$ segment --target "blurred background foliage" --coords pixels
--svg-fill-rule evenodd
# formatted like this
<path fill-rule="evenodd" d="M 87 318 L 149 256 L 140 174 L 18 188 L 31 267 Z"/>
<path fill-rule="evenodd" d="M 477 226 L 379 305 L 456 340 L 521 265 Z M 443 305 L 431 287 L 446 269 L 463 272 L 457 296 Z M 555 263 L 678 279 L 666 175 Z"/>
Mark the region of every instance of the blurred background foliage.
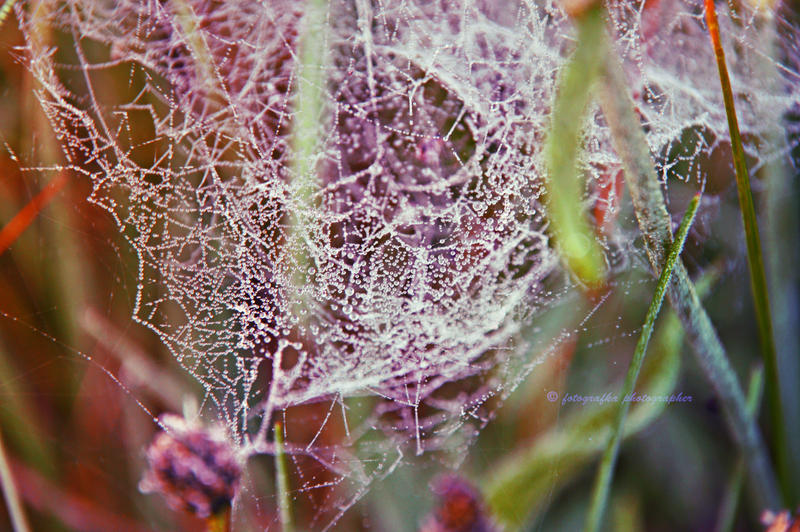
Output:
<path fill-rule="evenodd" d="M 158 428 L 150 416 L 177 409 L 194 385 L 153 333 L 130 319 L 136 293 L 137 263 L 108 213 L 86 201 L 91 185 L 86 177 L 64 170 L 21 170 L 25 167 L 56 167 L 63 162 L 57 143 L 34 95 L 34 82 L 20 60 L 23 39 L 12 13 L 0 29 L 0 132 L 4 146 L 0 153 L 0 227 L 4 226 L 49 185 L 55 193 L 0 258 L 0 429 L 16 484 L 34 530 L 200 530 L 206 525 L 191 516 L 170 510 L 160 498 L 141 494 L 137 488 L 144 466 L 144 448 Z M 542 316 L 531 336 L 553 353 L 506 402 L 470 448 L 458 473 L 482 490 L 497 519 L 522 530 L 576 530 L 582 527 L 596 467 L 613 415 L 614 404 L 561 404 L 569 394 L 596 395 L 619 390 L 656 282 L 640 268 L 611 281 L 608 297 L 584 323 L 575 318 L 586 315 L 593 303 L 576 293 Z M 713 393 L 684 342 L 682 328 L 669 308 L 664 306 L 637 389 L 656 395 L 680 392 L 692 400 L 666 406 L 647 402 L 633 407 L 614 480 L 606 525 L 608 530 L 630 531 L 713 530 L 719 521 L 720 508 L 738 457 Z M 690 272 L 700 282 L 708 309 L 743 384 L 760 361 L 730 150 L 722 145 L 702 165 L 707 168 L 708 194 L 682 257 Z M 418 530 L 435 503 L 429 483 L 453 461 L 447 450 L 404 459 L 408 463 L 385 480 L 374 484 L 364 498 L 336 524 L 335 530 L 381 530 L 399 532 Z M 263 505 L 243 509 L 242 529 L 279 530 L 271 458 L 253 458 L 248 469 Z M 667 187 L 668 207 L 677 220 L 698 186 L 678 181 Z M 755 530 L 762 509 L 751 506 L 745 496 L 732 529 Z M 294 493 L 296 519 L 303 525 L 311 497 Z M 797 165 L 792 168 L 787 205 L 797 205 Z M 755 202 L 762 206 L 766 188 L 762 176 L 754 175 Z M 576 328 L 581 333 L 559 343 L 551 340 L 561 331 Z M 311 421 L 324 414 L 325 405 L 305 411 Z M 6 508 L 0 504 L 0 531 L 8 528 Z M 786 397 L 800 403 L 797 386 L 789 386 Z M 632 212 L 622 212 L 616 223 L 630 223 Z M 779 245 L 794 251 L 798 242 L 782 241 Z M 702 132 L 685 132 L 687 143 Z"/>

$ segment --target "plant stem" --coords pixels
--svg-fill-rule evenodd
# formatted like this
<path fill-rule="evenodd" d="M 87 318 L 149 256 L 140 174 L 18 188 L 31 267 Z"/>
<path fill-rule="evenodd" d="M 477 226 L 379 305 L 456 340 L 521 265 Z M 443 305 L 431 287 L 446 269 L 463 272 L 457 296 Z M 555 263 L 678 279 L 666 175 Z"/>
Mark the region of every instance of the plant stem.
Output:
<path fill-rule="evenodd" d="M 30 528 L 27 522 L 25 515 L 7 459 L 2 440 L 2 435 L 0 432 L 0 483 L 6 503 L 14 532 L 30 532 Z"/>
<path fill-rule="evenodd" d="M 724 499 L 721 505 L 716 528 L 717 532 L 728 532 L 732 529 L 742 486 L 745 469 L 745 465 L 743 457 L 739 457 L 737 460 L 730 478 Z M 747 403 L 748 412 L 752 417 L 756 418 L 763 388 L 763 369 L 759 368 L 751 373 L 748 390 Z"/>
<path fill-rule="evenodd" d="M 288 484 L 288 474 L 283 442 L 283 428 L 281 423 L 275 423 L 274 428 L 274 432 L 276 475 L 276 485 L 280 518 L 283 532 L 293 532 L 294 529 L 291 511 L 291 507 L 288 493 L 289 489 Z"/>
<path fill-rule="evenodd" d="M 696 214 L 700 198 L 699 194 L 692 198 L 671 246 L 646 315 L 645 322 L 624 381 L 618 402 L 616 415 L 611 430 L 611 435 L 603 455 L 593 489 L 590 507 L 584 529 L 588 532 L 596 532 L 600 526 L 607 502 L 614 468 L 618 454 L 624 426 L 630 406 L 629 396 L 634 390 L 654 327 L 656 319 L 661 308 L 672 274 L 685 243 L 687 235 Z"/>
<path fill-rule="evenodd" d="M 328 0 L 306 0 L 298 43 L 298 63 L 296 69 L 296 86 L 294 90 L 292 103 L 294 111 L 291 134 L 292 208 L 290 223 L 291 232 L 296 242 L 291 254 L 294 265 L 293 280 L 299 302 L 295 312 L 298 317 L 311 305 L 303 289 L 310 281 L 308 269 L 314 265 L 311 249 L 313 245 L 309 229 L 308 213 L 312 211 L 311 205 L 314 195 L 319 189 L 317 166 L 323 142 L 321 127 L 325 122 L 326 104 L 325 94 L 326 78 L 325 68 L 327 56 L 325 24 L 328 11 Z"/>
<path fill-rule="evenodd" d="M 777 359 L 766 279 L 763 263 L 763 257 L 753 198 L 736 114 L 733 94 L 721 41 L 714 0 L 704 0 L 707 24 L 717 62 L 730 134 L 740 208 L 745 232 L 751 289 L 767 381 L 766 386 L 767 403 L 779 476 L 784 497 L 789 494 L 790 485 L 785 429 L 781 401 Z"/>
<path fill-rule="evenodd" d="M 729 429 L 747 460 L 749 477 L 762 507 L 778 507 L 779 492 L 762 437 L 753 419 L 748 416 L 743 392 L 713 325 L 701 303 L 683 263 L 679 261 L 668 290 L 669 300 L 682 322 L 699 363 L 720 401 Z M 650 151 L 634 109 L 627 82 L 618 59 L 614 53 L 606 53 L 605 58 L 605 72 L 599 93 L 601 106 L 611 131 L 615 147 L 624 165 L 626 181 L 630 190 L 639 227 L 644 237 L 649 260 L 654 271 L 659 271 L 667 249 L 671 243 L 670 221 Z"/>
<path fill-rule="evenodd" d="M 288 300 L 290 313 L 296 318 L 302 332 L 315 308 L 315 303 L 309 294 L 309 286 L 314 284 L 314 275 L 309 270 L 315 270 L 313 247 L 314 243 L 309 228 L 312 224 L 309 218 L 314 213 L 313 200 L 320 187 L 317 167 L 324 141 L 321 128 L 326 122 L 326 94 L 327 34 L 328 0 L 304 0 L 305 11 L 300 26 L 297 48 L 297 63 L 292 97 L 293 115 L 290 137 L 291 201 L 288 207 L 288 231 L 285 250 L 291 283 Z M 263 414 L 254 445 L 257 449 L 265 444 L 271 422 L 272 396 L 271 390 L 263 404 Z M 274 373 L 270 388 L 276 387 L 277 380 Z M 275 366 L 280 371 L 280 363 Z"/>
<path fill-rule="evenodd" d="M 230 532 L 231 526 L 231 508 L 226 508 L 226 509 L 217 514 L 212 516 L 207 519 L 207 532 Z"/>

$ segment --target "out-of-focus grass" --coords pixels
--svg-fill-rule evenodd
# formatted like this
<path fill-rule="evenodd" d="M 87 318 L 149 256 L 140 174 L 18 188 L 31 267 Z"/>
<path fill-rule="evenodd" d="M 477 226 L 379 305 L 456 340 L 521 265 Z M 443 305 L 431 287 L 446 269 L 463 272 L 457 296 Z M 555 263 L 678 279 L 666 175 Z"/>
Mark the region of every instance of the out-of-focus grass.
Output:
<path fill-rule="evenodd" d="M 605 23 L 603 9 L 593 8 L 583 15 L 583 20 L 579 27 L 576 49 L 562 72 L 553 108 L 552 119 L 543 150 L 546 158 L 549 175 L 545 181 L 547 214 L 555 241 L 566 265 L 580 281 L 592 289 L 598 289 L 605 281 L 606 271 L 602 250 L 588 222 L 586 215 L 580 207 L 582 200 L 583 180 L 579 178 L 578 165 L 582 132 L 588 106 L 592 99 L 592 88 L 601 68 L 603 55 L 605 51 Z"/>
<path fill-rule="evenodd" d="M 3 493 L 11 520 L 13 529 L 17 532 L 29 532 L 30 528 L 18 493 L 16 487 L 16 482 L 10 469 L 5 450 L 2 437 L 2 431 L 0 431 L 0 489 Z"/>
<path fill-rule="evenodd" d="M 0 158 L 0 228 L 4 226 L 55 177 L 61 176 L 65 183 L 0 257 L 0 419 L 13 474 L 35 531 L 97 530 L 196 529 L 197 522 L 169 511 L 160 500 L 153 505 L 136 490 L 141 471 L 141 446 L 156 427 L 121 387 L 83 359 L 79 352 L 92 357 L 100 365 L 116 373 L 121 364 L 107 355 L 110 345 L 98 345 L 82 331 L 81 318 L 90 305 L 124 330 L 129 342 L 136 343 L 156 364 L 165 351 L 153 334 L 133 324 L 130 317 L 135 294 L 136 257 L 123 244 L 109 215 L 87 202 L 91 184 L 65 171 L 21 171 L 21 167 L 57 167 L 62 161 L 58 145 L 33 93 L 34 83 L 22 64 L 15 59 L 13 48 L 24 44 L 12 12 L 0 29 L 0 139 L 5 143 Z M 0 529 L 5 529 L 8 520 L 0 504 Z M 139 394 L 137 383 L 127 382 L 132 394 Z M 52 37 L 42 31 L 39 36 L 43 43 Z M 149 403 L 157 411 L 157 400 Z"/>
<path fill-rule="evenodd" d="M 561 420 L 555 428 L 538 436 L 530 448 L 523 448 L 496 463 L 484 487 L 487 501 L 495 515 L 511 529 L 517 529 L 525 523 L 532 512 L 543 509 L 552 495 L 571 483 L 601 453 L 611 432 L 611 425 L 616 409 L 616 403 L 610 401 L 599 405 L 589 404 Z M 636 392 L 653 396 L 668 395 L 673 391 L 678 378 L 683 331 L 680 322 L 671 314 L 669 320 L 661 326 L 653 342 L 653 351 L 643 366 Z M 634 408 L 625 427 L 625 437 L 634 434 L 652 422 L 664 408 L 661 403 L 640 403 Z M 582 395 L 593 395 L 583 391 Z"/>
<path fill-rule="evenodd" d="M 741 457 L 735 465 L 731 474 L 726 490 L 720 506 L 719 516 L 716 527 L 716 532 L 727 532 L 731 530 L 734 524 L 737 508 L 743 485 L 745 470 L 745 462 Z M 748 411 L 750 415 L 755 417 L 757 413 L 763 390 L 763 370 L 759 368 L 752 372 L 748 388 L 747 405 Z"/>
<path fill-rule="evenodd" d="M 292 532 L 294 529 L 291 504 L 289 493 L 289 488 L 288 471 L 286 461 L 287 459 L 283 444 L 283 427 L 281 423 L 275 423 L 274 428 L 275 455 L 276 469 L 276 490 L 278 497 L 278 503 L 282 532 Z"/>

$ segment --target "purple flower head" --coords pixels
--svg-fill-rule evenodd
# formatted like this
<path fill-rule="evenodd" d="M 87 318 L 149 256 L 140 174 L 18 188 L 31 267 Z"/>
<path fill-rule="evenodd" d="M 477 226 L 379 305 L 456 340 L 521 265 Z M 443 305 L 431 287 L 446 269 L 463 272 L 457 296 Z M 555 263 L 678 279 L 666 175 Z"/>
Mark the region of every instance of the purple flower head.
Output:
<path fill-rule="evenodd" d="M 236 494 L 241 473 L 241 466 L 233 445 L 226 437 L 224 431 L 214 427 L 206 427 L 175 415 L 164 415 L 160 420 L 166 430 L 157 434 L 146 452 L 149 467 L 140 484 L 141 491 L 148 493 L 161 493 L 173 509 L 190 511 L 203 519 L 216 514 L 228 507 Z"/>

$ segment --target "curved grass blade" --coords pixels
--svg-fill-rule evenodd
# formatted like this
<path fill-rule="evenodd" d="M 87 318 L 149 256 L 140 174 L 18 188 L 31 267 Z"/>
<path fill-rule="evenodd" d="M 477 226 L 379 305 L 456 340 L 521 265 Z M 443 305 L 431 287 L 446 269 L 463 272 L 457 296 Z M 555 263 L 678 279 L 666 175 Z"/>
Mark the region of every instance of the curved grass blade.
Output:
<path fill-rule="evenodd" d="M 552 112 L 552 122 L 545 141 L 544 153 L 549 176 L 545 181 L 548 220 L 558 248 L 567 267 L 579 280 L 590 288 L 598 288 L 605 282 L 606 273 L 602 251 L 583 212 L 576 212 L 576 207 L 582 204 L 581 184 L 578 165 L 581 132 L 588 106 L 592 98 L 591 89 L 600 72 L 605 37 L 605 26 L 602 9 L 593 8 L 576 20 L 578 28 L 577 47 L 563 70 Z"/>
<path fill-rule="evenodd" d="M 757 324 L 767 380 L 766 387 L 767 403 L 779 478 L 784 497 L 790 493 L 790 484 L 784 420 L 781 402 L 776 350 L 774 341 L 772 320 L 763 261 L 763 255 L 748 172 L 736 114 L 733 94 L 721 40 L 714 0 L 704 0 L 707 25 L 716 58 L 730 134 L 740 208 L 745 232 L 751 289 L 753 297 Z"/>
<path fill-rule="evenodd" d="M 679 227 L 658 281 L 656 289 L 647 312 L 645 322 L 619 396 L 617 411 L 612 428 L 612 433 L 602 458 L 593 489 L 590 507 L 585 526 L 586 532 L 596 532 L 600 526 L 607 502 L 614 468 L 618 454 L 624 425 L 630 408 L 630 402 L 626 399 L 634 390 L 658 314 L 663 303 L 667 288 L 697 211 L 700 198 L 699 194 L 693 197 Z"/>

